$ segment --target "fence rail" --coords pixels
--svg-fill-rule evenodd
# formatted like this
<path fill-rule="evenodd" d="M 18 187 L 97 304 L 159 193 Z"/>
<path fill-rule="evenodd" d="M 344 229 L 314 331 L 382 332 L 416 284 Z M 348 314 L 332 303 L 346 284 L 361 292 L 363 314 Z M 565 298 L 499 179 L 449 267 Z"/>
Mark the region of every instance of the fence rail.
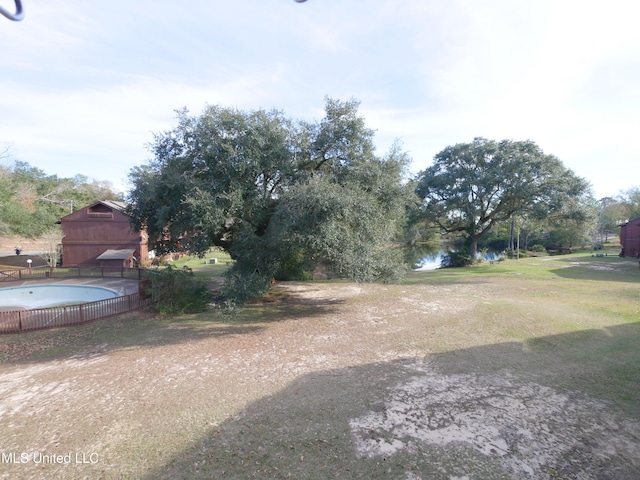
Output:
<path fill-rule="evenodd" d="M 0 333 L 12 333 L 79 324 L 124 313 L 148 306 L 152 303 L 152 298 L 143 298 L 140 293 L 136 293 L 82 304 L 12 311 L 0 311 Z"/>
<path fill-rule="evenodd" d="M 86 267 L 52 268 L 51 267 L 40 267 L 31 269 L 25 268 L 0 271 L 0 282 L 8 282 L 49 278 L 75 278 L 82 277 L 105 278 L 119 278 L 137 280 L 142 280 L 145 276 L 146 269 L 132 268 Z"/>

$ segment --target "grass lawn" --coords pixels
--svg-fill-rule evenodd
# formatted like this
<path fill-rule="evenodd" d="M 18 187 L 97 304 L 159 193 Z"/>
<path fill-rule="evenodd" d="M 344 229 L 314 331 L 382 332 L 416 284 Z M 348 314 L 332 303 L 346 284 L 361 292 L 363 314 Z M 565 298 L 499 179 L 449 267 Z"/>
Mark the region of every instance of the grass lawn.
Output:
<path fill-rule="evenodd" d="M 233 261 L 231 259 L 228 253 L 220 249 L 212 248 L 203 258 L 187 255 L 172 263 L 173 267 L 180 268 L 187 267 L 192 269 L 197 276 L 206 280 L 214 281 L 223 275 Z M 214 258 L 216 263 L 211 263 Z"/>
<path fill-rule="evenodd" d="M 0 453 L 26 453 L 28 462 L 0 462 L 0 478 L 397 478 L 401 479 L 580 478 L 640 479 L 640 269 L 636 260 L 579 253 L 565 256 L 525 258 L 472 267 L 410 273 L 401 284 L 379 285 L 332 282 L 279 282 L 272 294 L 231 314 L 215 310 L 173 319 L 138 313 L 79 326 L 0 337 Z M 199 276 L 215 284 L 230 259 L 214 251 L 205 259 L 182 257 L 175 266 L 188 265 Z M 35 463 L 36 453 L 95 455 L 96 463 Z"/>

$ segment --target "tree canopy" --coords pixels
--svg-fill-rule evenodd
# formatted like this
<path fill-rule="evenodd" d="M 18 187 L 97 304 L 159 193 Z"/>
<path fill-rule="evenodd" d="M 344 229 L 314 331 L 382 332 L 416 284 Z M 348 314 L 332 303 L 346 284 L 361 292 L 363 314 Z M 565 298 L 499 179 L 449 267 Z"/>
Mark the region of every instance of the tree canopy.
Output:
<path fill-rule="evenodd" d="M 476 137 L 473 142 L 449 146 L 435 156 L 433 165 L 418 175 L 416 192 L 423 201 L 423 210 L 428 220 L 447 233 L 461 233 L 464 237 L 471 260 L 475 259 L 478 241 L 486 235 L 497 223 L 510 221 L 514 215 L 529 216 L 533 218 L 578 218 L 585 213 L 575 199 L 589 195 L 589 184 L 568 169 L 554 156 L 545 154 L 534 142 L 505 140 L 499 142 Z"/>
<path fill-rule="evenodd" d="M 623 207 L 624 215 L 626 216 L 626 220 L 632 220 L 640 217 L 640 187 L 634 187 L 622 192 L 617 196 L 617 200 Z"/>
<path fill-rule="evenodd" d="M 324 119 L 314 123 L 295 121 L 276 110 L 245 111 L 208 105 L 200 116 L 191 116 L 187 110 L 178 111 L 177 124 L 172 130 L 156 134 L 151 145 L 153 160 L 129 172 L 132 185 L 129 211 L 136 229 L 145 227 L 158 253 L 181 251 L 204 255 L 211 246 L 223 247 L 236 260 L 228 275 L 227 295 L 241 301 L 266 292 L 272 278 L 292 271 L 307 272 L 320 262 L 327 262 L 338 275 L 358 280 L 387 280 L 397 277 L 404 266 L 397 245 L 407 208 L 416 197 L 403 180 L 409 157 L 395 145 L 385 157 L 376 156 L 372 132 L 358 113 L 358 102 L 326 99 Z"/>
<path fill-rule="evenodd" d="M 607 242 L 609 234 L 618 235 L 620 231 L 620 226 L 630 220 L 640 218 L 640 187 L 635 187 L 619 193 L 616 197 L 607 197 L 600 199 L 597 203 L 597 232 L 600 238 L 600 242 Z"/>
<path fill-rule="evenodd" d="M 98 200 L 111 199 L 121 199 L 108 181 L 99 181 L 80 175 L 70 178 L 61 178 L 56 175 L 48 175 L 43 171 L 23 161 L 15 161 L 6 166 L 0 165 L 0 235 L 15 235 L 36 238 L 53 229 L 60 218 L 78 208 Z M 5 149 L 0 156 L 5 152 L 5 160 L 10 160 L 10 155 Z"/>

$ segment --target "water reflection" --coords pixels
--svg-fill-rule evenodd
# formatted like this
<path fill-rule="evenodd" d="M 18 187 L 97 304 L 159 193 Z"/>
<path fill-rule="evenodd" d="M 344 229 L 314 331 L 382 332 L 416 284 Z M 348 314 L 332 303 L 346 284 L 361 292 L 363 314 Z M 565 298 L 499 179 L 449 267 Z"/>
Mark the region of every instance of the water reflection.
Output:
<path fill-rule="evenodd" d="M 447 253 L 446 250 L 441 249 L 431 252 L 425 255 L 416 266 L 416 270 L 434 270 L 440 268 L 443 256 Z M 477 258 L 486 261 L 497 261 L 503 256 L 503 252 L 489 251 L 484 252 L 477 252 Z"/>

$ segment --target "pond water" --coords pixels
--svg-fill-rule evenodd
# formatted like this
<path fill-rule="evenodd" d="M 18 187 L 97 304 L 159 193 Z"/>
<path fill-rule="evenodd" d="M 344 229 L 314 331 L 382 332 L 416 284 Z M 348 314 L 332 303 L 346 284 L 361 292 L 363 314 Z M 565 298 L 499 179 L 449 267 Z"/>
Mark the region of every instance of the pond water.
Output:
<path fill-rule="evenodd" d="M 0 309 L 6 310 L 14 308 L 17 309 L 30 309 L 64 305 L 79 304 L 117 297 L 117 292 L 106 288 L 85 286 L 55 285 L 43 285 L 39 286 L 27 286 L 4 288 L 0 288 Z"/>
<path fill-rule="evenodd" d="M 422 259 L 416 266 L 416 270 L 434 270 L 440 268 L 442 259 L 447 252 L 442 249 L 440 249 L 425 255 Z M 502 252 L 488 251 L 486 252 L 477 252 L 477 258 L 486 261 L 496 261 L 502 257 Z"/>

